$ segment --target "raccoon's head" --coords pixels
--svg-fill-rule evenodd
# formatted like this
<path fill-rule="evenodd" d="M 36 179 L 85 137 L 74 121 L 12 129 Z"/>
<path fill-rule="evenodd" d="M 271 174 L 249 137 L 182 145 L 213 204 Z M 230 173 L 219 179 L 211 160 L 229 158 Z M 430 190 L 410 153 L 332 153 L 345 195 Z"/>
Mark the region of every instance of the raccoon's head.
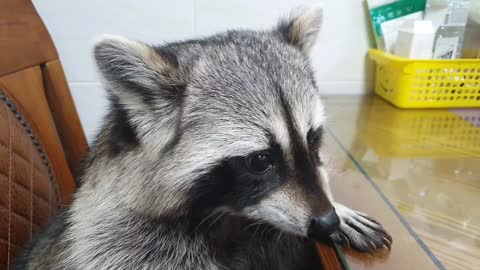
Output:
<path fill-rule="evenodd" d="M 121 166 L 122 175 L 117 176 L 122 183 L 120 200 L 127 200 L 136 209 L 143 209 L 153 215 L 181 215 L 188 213 L 193 216 L 205 217 L 216 211 L 224 211 L 269 223 L 283 230 L 305 236 L 327 235 L 337 228 L 339 220 L 332 205 L 327 176 L 320 157 L 324 120 L 323 108 L 308 59 L 309 53 L 317 36 L 321 20 L 321 9 L 309 9 L 283 20 L 271 31 L 231 31 L 203 39 L 169 44 L 157 47 L 122 38 L 106 38 L 95 46 L 95 59 L 107 83 L 106 87 L 113 101 L 110 123 L 106 129 L 110 159 L 115 161 L 110 166 Z"/>

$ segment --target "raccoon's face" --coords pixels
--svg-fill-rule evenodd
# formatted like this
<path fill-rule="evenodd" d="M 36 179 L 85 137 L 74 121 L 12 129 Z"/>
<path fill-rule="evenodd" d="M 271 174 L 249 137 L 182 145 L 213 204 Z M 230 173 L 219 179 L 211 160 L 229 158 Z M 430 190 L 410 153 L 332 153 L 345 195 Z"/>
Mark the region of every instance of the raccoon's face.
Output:
<path fill-rule="evenodd" d="M 112 155 L 126 155 L 130 152 L 141 152 L 140 158 L 128 160 L 141 170 L 154 170 L 151 175 L 140 181 L 148 189 L 142 189 L 134 196 L 141 196 L 143 201 L 150 200 L 160 215 L 166 211 L 182 213 L 187 209 L 191 215 L 202 219 L 216 211 L 224 211 L 271 224 L 283 230 L 300 235 L 314 237 L 331 234 L 338 226 L 339 220 L 332 205 L 327 176 L 319 152 L 322 142 L 324 120 L 323 108 L 307 57 L 317 35 L 321 18 L 321 10 L 311 9 L 283 21 L 272 31 L 232 31 L 205 39 L 170 44 L 160 47 L 153 47 L 140 42 L 117 38 L 104 40 L 98 43 L 95 49 L 97 63 L 107 82 L 107 88 L 114 102 L 113 112 L 126 122 L 120 125 L 125 137 L 115 135 L 111 143 Z M 118 150 L 119 143 L 123 150 Z M 136 192 L 134 188 L 129 194 Z"/>

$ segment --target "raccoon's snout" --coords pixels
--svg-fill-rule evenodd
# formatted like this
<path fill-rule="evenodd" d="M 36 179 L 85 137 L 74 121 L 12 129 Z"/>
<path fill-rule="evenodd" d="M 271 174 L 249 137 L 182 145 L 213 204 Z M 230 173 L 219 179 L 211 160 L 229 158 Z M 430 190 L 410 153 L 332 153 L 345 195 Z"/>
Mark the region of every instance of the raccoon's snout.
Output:
<path fill-rule="evenodd" d="M 325 238 L 338 229 L 340 224 L 340 220 L 334 209 L 332 209 L 327 213 L 321 216 L 318 216 L 311 219 L 310 224 L 308 230 L 308 237 L 314 239 L 320 240 Z"/>

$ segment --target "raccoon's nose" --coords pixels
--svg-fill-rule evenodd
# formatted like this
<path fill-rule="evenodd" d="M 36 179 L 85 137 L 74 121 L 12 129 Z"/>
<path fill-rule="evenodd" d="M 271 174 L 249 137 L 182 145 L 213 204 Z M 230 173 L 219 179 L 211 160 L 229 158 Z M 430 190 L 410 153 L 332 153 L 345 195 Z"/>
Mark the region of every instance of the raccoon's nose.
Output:
<path fill-rule="evenodd" d="M 311 220 L 308 231 L 308 237 L 315 239 L 323 239 L 328 236 L 332 233 L 337 230 L 340 224 L 340 220 L 334 209 L 331 209 L 328 213 L 321 216 L 315 217 Z"/>

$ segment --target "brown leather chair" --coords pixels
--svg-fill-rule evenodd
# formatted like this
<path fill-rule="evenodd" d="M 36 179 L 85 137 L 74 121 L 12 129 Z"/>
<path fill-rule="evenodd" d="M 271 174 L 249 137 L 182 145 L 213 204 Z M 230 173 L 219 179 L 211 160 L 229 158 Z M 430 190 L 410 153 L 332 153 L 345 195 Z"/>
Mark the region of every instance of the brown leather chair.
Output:
<path fill-rule="evenodd" d="M 48 218 L 69 202 L 75 187 L 73 175 L 79 167 L 80 158 L 87 150 L 87 144 L 54 44 L 30 0 L 0 0 L 0 269 L 12 269 L 13 263 L 34 232 L 47 222 Z"/>
<path fill-rule="evenodd" d="M 80 159 L 87 152 L 87 144 L 56 49 L 48 32 L 30 0 L 0 0 L 0 270 L 11 269 L 16 258 L 21 252 L 23 247 L 30 239 L 33 233 L 37 231 L 63 206 L 68 204 L 75 189 L 74 176 L 79 168 Z M 344 269 L 336 251 L 331 245 L 319 244 L 318 250 L 324 264 L 324 269 Z"/>

